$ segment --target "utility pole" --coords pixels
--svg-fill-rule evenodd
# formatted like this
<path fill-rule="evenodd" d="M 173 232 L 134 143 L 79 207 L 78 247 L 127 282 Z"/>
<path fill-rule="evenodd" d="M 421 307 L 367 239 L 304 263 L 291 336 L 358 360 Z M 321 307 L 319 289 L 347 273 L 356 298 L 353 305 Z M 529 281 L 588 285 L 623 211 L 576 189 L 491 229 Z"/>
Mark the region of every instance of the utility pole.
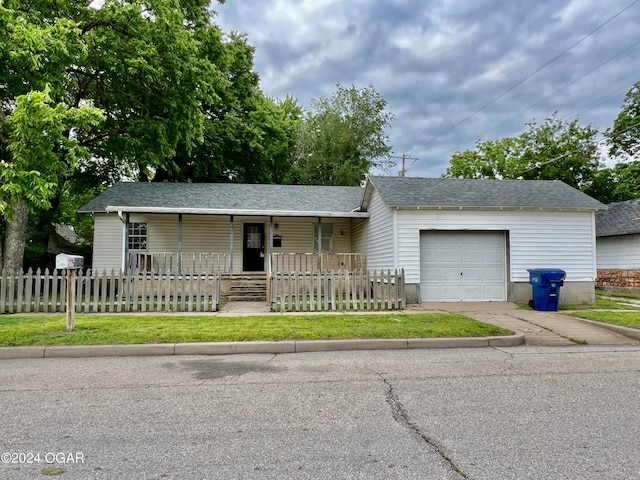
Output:
<path fill-rule="evenodd" d="M 401 169 L 399 173 L 399 177 L 404 177 L 406 172 L 406 160 L 412 160 L 414 161 L 410 164 L 413 165 L 418 159 L 419 158 L 411 157 L 407 154 L 402 154 L 402 156 L 390 156 L 390 158 L 398 158 L 402 160 Z"/>

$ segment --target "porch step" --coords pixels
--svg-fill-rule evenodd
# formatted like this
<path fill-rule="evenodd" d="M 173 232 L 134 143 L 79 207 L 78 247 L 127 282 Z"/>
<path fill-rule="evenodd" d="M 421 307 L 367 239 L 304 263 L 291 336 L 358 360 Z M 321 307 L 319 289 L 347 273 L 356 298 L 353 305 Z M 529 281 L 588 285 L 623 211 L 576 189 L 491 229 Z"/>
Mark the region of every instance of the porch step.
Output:
<path fill-rule="evenodd" d="M 266 301 L 266 276 L 256 276 L 254 277 L 242 277 L 232 278 L 228 297 L 230 301 Z"/>

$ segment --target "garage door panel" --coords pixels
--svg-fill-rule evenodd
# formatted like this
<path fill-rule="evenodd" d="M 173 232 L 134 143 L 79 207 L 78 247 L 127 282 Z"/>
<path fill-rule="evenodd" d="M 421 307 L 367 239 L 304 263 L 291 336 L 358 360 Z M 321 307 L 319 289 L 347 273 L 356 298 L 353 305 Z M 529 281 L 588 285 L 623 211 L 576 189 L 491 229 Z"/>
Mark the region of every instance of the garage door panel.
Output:
<path fill-rule="evenodd" d="M 491 282 L 504 282 L 504 273 L 505 273 L 503 268 L 485 268 L 483 272 L 484 272 L 484 280 Z"/>
<path fill-rule="evenodd" d="M 504 249 L 491 248 L 483 251 L 483 263 L 503 263 L 504 253 Z"/>
<path fill-rule="evenodd" d="M 461 231 L 459 232 L 422 232 L 420 241 L 421 253 L 420 269 L 421 275 L 421 295 L 423 301 L 506 301 L 506 257 L 505 234 L 501 232 L 477 232 Z"/>
<path fill-rule="evenodd" d="M 462 292 L 462 298 L 466 301 L 483 301 L 483 290 L 482 286 L 476 286 L 468 285 L 463 287 Z M 459 299 L 455 299 L 455 301 L 459 301 Z"/>
<path fill-rule="evenodd" d="M 493 287 L 491 286 L 486 286 L 484 289 L 484 293 L 483 295 L 484 301 L 505 301 L 504 294 L 504 287 L 498 286 Z"/>
<path fill-rule="evenodd" d="M 458 264 L 459 248 L 453 247 L 447 247 L 445 248 L 439 248 L 437 254 L 436 261 L 443 262 L 450 262 Z"/>
<path fill-rule="evenodd" d="M 443 299 L 439 301 L 457 301 L 461 294 L 461 290 L 459 286 L 451 286 L 441 285 L 437 290 L 438 298 Z"/>
<path fill-rule="evenodd" d="M 460 273 L 459 267 L 455 266 L 457 267 L 451 268 L 439 268 L 439 275 L 435 276 L 433 280 L 435 281 L 448 282 L 452 282 L 459 283 L 459 279 Z"/>
<path fill-rule="evenodd" d="M 483 280 L 484 274 L 484 269 L 476 267 L 474 268 L 467 268 L 469 267 L 463 269 L 463 273 L 462 278 L 458 279 L 464 284 L 468 284 L 466 283 L 472 282 L 476 284 L 481 284 Z"/>
<path fill-rule="evenodd" d="M 482 263 L 483 256 L 482 251 L 476 248 L 463 248 L 461 252 L 462 254 L 461 256 L 463 264 L 471 264 Z M 458 255 L 458 260 L 459 262 L 460 255 Z"/>

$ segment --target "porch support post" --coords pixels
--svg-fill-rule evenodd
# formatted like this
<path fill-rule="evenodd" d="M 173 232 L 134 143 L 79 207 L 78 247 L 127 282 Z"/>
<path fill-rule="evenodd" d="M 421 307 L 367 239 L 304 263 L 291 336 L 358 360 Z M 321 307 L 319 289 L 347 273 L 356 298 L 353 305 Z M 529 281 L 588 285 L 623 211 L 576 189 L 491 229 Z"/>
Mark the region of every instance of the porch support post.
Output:
<path fill-rule="evenodd" d="M 273 216 L 270 216 L 269 232 L 268 249 L 268 264 L 266 278 L 267 283 L 266 286 L 266 302 L 270 304 L 271 302 L 271 276 L 273 272 L 273 267 L 272 269 L 273 261 L 273 245 L 274 227 Z"/>
<path fill-rule="evenodd" d="M 182 239 L 182 235 L 183 219 L 182 214 L 178 214 L 178 232 L 177 255 L 177 266 L 178 274 L 181 274 L 181 267 Z"/>
<path fill-rule="evenodd" d="M 273 215 L 270 218 L 269 230 L 268 251 L 268 262 L 267 273 L 271 273 L 272 269 L 273 259 L 273 244 L 274 228 Z"/>
<path fill-rule="evenodd" d="M 234 216 L 230 215 L 230 236 L 229 243 L 230 241 L 229 254 L 230 255 L 229 262 L 229 275 L 233 277 L 233 271 L 234 271 L 233 267 L 234 249 Z"/>
<path fill-rule="evenodd" d="M 125 273 L 130 273 L 129 263 L 129 233 L 130 217 L 130 213 L 126 213 L 125 217 L 124 228 L 124 259 L 123 257 L 124 268 L 123 269 Z"/>
<path fill-rule="evenodd" d="M 318 217 L 318 243 L 317 245 L 319 258 L 318 256 L 318 263 L 320 271 L 323 271 L 322 252 L 322 226 L 321 217 Z"/>

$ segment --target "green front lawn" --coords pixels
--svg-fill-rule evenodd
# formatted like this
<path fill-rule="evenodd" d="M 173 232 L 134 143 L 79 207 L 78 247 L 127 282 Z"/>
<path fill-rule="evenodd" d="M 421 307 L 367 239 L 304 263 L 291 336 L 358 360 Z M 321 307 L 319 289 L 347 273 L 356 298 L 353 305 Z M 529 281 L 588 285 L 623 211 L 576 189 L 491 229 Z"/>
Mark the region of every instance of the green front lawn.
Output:
<path fill-rule="evenodd" d="M 125 344 L 277 340 L 309 339 L 405 338 L 471 337 L 511 335 L 511 331 L 482 323 L 465 316 L 445 313 L 411 314 L 396 313 L 375 315 L 366 314 L 332 315 L 223 317 L 219 316 L 176 316 L 76 315 L 75 332 L 65 332 L 65 316 L 26 316 L 16 315 L 0 317 L 0 346 Z"/>
<path fill-rule="evenodd" d="M 571 314 L 576 317 L 612 324 L 632 328 L 640 329 L 640 312 L 627 312 L 601 311 L 597 312 L 591 311 L 593 312 L 579 312 Z"/>

